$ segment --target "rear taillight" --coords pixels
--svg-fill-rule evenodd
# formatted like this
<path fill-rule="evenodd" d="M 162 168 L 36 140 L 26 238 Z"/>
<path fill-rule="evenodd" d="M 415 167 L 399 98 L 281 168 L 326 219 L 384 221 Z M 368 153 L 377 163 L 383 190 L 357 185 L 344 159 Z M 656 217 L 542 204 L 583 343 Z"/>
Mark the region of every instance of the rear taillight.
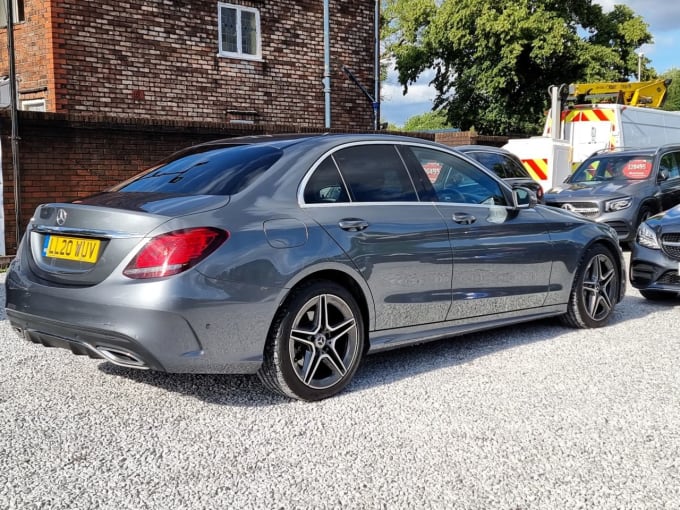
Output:
<path fill-rule="evenodd" d="M 176 231 L 160 235 L 148 241 L 135 258 L 131 261 L 122 273 L 129 278 L 140 279 L 165 277 L 177 274 L 192 267 L 218 248 L 229 236 L 228 232 L 214 228 L 203 227 Z"/>

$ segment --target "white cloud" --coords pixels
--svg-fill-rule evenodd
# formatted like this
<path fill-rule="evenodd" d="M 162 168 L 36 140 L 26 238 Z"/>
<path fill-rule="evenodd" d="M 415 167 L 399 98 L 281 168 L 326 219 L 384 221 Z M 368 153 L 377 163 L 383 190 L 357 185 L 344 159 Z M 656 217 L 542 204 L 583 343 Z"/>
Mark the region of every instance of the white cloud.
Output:
<path fill-rule="evenodd" d="M 408 91 L 406 95 L 403 94 L 403 87 L 398 84 L 385 82 L 382 87 L 382 96 L 384 100 L 394 104 L 404 104 L 432 102 L 436 94 L 435 89 L 426 83 L 419 83 L 413 84 L 408 87 Z"/>
<path fill-rule="evenodd" d="M 674 31 L 678 29 L 678 18 L 680 18 L 680 2 L 667 0 L 650 2 L 650 0 L 626 0 L 615 3 L 623 3 L 627 5 L 637 14 L 643 17 L 650 26 L 652 32 L 656 33 L 668 31 Z"/>

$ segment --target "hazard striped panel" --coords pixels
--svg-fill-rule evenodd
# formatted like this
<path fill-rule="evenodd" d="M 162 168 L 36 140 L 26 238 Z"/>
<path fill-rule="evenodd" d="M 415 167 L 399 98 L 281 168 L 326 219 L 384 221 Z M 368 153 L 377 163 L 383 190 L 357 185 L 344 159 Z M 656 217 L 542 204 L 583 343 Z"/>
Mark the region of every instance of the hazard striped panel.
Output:
<path fill-rule="evenodd" d="M 527 170 L 530 174 L 532 178 L 536 180 L 543 181 L 547 180 L 548 170 L 548 159 L 523 159 L 522 161 L 523 165 Z"/>
<path fill-rule="evenodd" d="M 588 109 L 582 110 L 573 110 L 568 112 L 564 119 L 567 122 L 602 122 L 604 121 L 615 122 L 615 114 L 614 110 Z"/>

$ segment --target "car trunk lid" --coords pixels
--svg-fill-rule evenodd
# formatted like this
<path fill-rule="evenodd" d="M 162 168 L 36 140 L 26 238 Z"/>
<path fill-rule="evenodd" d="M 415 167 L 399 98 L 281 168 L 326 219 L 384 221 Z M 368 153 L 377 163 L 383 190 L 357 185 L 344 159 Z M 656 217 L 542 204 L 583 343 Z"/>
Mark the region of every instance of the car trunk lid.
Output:
<path fill-rule="evenodd" d="M 165 194 L 137 193 L 106 193 L 74 203 L 52 203 L 39 206 L 30 222 L 25 236 L 22 256 L 37 276 L 44 280 L 62 285 L 94 285 L 105 279 L 123 262 L 137 252 L 137 248 L 149 234 L 171 219 L 224 206 L 229 200 L 229 196 L 169 196 Z"/>

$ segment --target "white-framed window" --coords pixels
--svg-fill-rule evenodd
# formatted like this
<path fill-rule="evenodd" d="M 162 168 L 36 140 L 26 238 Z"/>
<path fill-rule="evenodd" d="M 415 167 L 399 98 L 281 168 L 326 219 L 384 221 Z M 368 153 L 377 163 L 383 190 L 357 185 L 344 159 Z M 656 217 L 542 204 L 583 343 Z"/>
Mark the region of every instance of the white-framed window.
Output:
<path fill-rule="evenodd" d="M 255 60 L 261 60 L 261 46 L 260 17 L 258 9 L 219 2 L 218 9 L 219 55 L 221 56 Z"/>
<path fill-rule="evenodd" d="M 39 111 L 46 112 L 46 103 L 45 99 L 37 99 L 35 100 L 27 100 L 21 101 L 21 110 L 28 111 Z"/>
<path fill-rule="evenodd" d="M 25 20 L 24 9 L 24 0 L 12 0 L 13 16 L 13 22 L 16 23 L 21 22 Z M 0 28 L 5 28 L 7 25 L 7 0 L 0 0 Z"/>

